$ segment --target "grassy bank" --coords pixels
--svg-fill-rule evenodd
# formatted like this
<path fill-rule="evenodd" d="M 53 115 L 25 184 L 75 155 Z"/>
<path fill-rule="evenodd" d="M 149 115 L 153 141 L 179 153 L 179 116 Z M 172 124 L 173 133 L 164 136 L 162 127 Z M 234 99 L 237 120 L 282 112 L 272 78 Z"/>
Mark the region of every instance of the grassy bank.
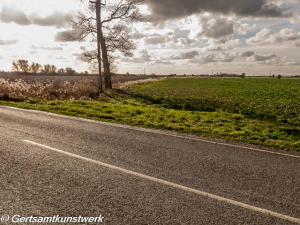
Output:
<path fill-rule="evenodd" d="M 133 125 L 150 128 L 169 130 L 198 135 L 207 137 L 220 138 L 230 141 L 251 143 L 269 147 L 280 148 L 279 149 L 300 151 L 300 134 L 298 126 L 286 122 L 253 119 L 241 114 L 232 113 L 219 111 L 211 112 L 181 110 L 165 108 L 160 105 L 150 104 L 141 99 L 138 100 L 133 98 L 118 95 L 109 97 L 104 96 L 102 101 L 53 101 L 31 100 L 26 100 L 22 102 L 6 101 L 0 101 L 0 104 L 28 109 L 33 109 L 71 116 L 86 118 L 96 120 L 124 124 Z"/>

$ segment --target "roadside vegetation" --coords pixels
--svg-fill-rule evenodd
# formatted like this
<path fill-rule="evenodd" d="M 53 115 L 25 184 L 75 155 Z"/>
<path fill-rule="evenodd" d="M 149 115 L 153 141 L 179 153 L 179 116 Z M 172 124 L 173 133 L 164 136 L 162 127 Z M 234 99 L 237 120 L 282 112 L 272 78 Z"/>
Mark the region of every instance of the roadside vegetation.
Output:
<path fill-rule="evenodd" d="M 97 86 L 93 80 L 84 79 L 78 82 L 63 81 L 59 82 L 49 81 L 41 81 L 37 80 L 31 81 L 25 81 L 20 79 L 12 81 L 5 79 L 0 79 L 0 100 L 8 100 L 21 101 L 30 99 L 41 100 L 91 100 L 95 99 L 98 95 L 98 90 Z"/>
<path fill-rule="evenodd" d="M 263 146 L 289 150 L 300 151 L 300 123 L 299 112 L 300 80 L 290 79 L 237 78 L 231 79 L 181 79 L 169 79 L 130 86 L 130 83 L 124 85 L 122 90 L 113 90 L 89 100 L 75 100 L 79 98 L 60 98 L 56 99 L 35 97 L 19 98 L 10 96 L 2 97 L 0 104 L 30 109 L 34 109 L 66 115 L 116 123 L 132 125 L 150 128 L 169 130 L 214 138 L 219 138 L 230 141 L 257 144 Z M 65 87 L 61 85 L 60 89 Z"/>
<path fill-rule="evenodd" d="M 98 86 L 96 81 L 92 79 L 82 79 L 78 81 L 61 81 L 39 80 L 24 80 L 22 79 L 12 80 L 0 78 L 0 100 L 8 100 L 21 101 L 30 99 L 39 100 L 82 100 L 99 101 Z M 113 85 L 114 88 L 123 89 L 133 85 L 143 84 L 145 83 L 152 82 L 165 79 L 163 78 L 147 78 L 141 79 L 141 77 L 138 77 L 139 80 L 134 80 L 126 79 L 126 77 L 123 77 L 123 82 L 115 82 Z"/>

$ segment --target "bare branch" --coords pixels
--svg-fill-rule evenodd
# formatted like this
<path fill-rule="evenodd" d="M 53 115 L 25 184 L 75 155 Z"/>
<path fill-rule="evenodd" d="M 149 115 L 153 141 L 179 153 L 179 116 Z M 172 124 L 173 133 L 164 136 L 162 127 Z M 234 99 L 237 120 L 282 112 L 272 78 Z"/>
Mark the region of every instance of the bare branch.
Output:
<path fill-rule="evenodd" d="M 101 60 L 105 71 L 105 79 L 106 87 L 111 85 L 110 75 L 115 59 L 116 53 L 120 53 L 126 56 L 133 56 L 132 52 L 135 48 L 134 42 L 132 41 L 128 24 L 138 22 L 146 22 L 147 18 L 140 12 L 139 7 L 145 0 L 119 0 L 115 3 L 103 6 L 102 1 L 96 0 L 78 0 L 86 7 L 80 11 L 75 14 L 68 17 L 68 21 L 71 25 L 71 30 L 65 33 L 65 38 L 71 41 L 88 41 L 92 43 L 98 43 L 93 50 L 84 50 L 80 59 L 93 65 L 95 65 L 100 62 L 99 69 L 101 66 Z M 101 45 L 102 53 L 102 57 L 98 55 L 100 54 L 96 47 Z M 103 14 L 105 18 L 102 20 L 98 15 Z M 103 8 L 104 13 L 98 8 Z M 99 26 L 97 28 L 97 17 Z"/>

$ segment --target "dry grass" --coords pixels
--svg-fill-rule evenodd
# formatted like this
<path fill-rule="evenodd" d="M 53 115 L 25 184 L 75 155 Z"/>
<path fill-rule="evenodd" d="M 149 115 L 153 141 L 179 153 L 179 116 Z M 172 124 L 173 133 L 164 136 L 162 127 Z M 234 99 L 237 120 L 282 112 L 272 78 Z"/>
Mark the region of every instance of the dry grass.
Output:
<path fill-rule="evenodd" d="M 36 80 L 32 81 L 20 79 L 16 80 L 9 80 L 0 78 L 0 100 L 9 100 L 13 99 L 22 100 L 32 99 L 41 100 L 98 100 L 98 90 L 97 83 L 93 80 L 89 79 L 85 79 L 78 81 L 61 81 L 59 82 L 46 80 L 48 81 Z M 114 88 L 125 88 L 134 85 L 157 81 L 164 79 L 165 78 L 149 78 L 149 79 L 130 81 L 123 83 L 118 83 L 113 85 Z"/>
<path fill-rule="evenodd" d="M 113 85 L 114 88 L 118 88 L 121 89 L 126 88 L 130 86 L 144 84 L 144 83 L 153 82 L 160 81 L 166 79 L 165 77 L 163 77 L 158 78 L 152 78 L 140 80 L 130 81 L 123 83 L 117 83 Z"/>
<path fill-rule="evenodd" d="M 0 99 L 4 100 L 15 99 L 20 99 L 24 100 L 28 99 L 47 100 L 89 100 L 94 99 L 97 95 L 97 85 L 94 81 L 88 80 L 82 80 L 79 82 L 74 82 L 64 81 L 57 83 L 50 81 L 32 81 L 30 82 L 19 79 L 19 80 L 12 81 L 0 78 Z"/>

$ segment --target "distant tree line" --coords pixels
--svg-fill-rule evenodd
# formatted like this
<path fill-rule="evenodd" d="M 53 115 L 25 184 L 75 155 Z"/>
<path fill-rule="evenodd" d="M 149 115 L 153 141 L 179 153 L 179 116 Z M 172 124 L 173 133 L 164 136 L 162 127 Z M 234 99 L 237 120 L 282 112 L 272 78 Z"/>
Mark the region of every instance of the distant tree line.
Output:
<path fill-rule="evenodd" d="M 219 74 L 219 72 L 217 73 L 212 75 L 208 74 L 189 74 L 191 75 L 184 74 L 182 75 L 172 74 L 167 75 L 173 77 L 179 76 L 188 77 L 240 77 L 244 78 L 246 77 L 246 73 L 239 74 L 227 73 L 220 72 Z M 156 74 L 151 74 L 152 76 Z"/>
<path fill-rule="evenodd" d="M 62 69 L 57 69 L 57 67 L 53 65 L 47 64 L 43 66 L 41 64 L 33 62 L 32 64 L 29 64 L 28 60 L 18 60 L 18 61 L 12 63 L 12 69 L 14 72 L 28 74 L 37 74 L 56 75 L 71 75 L 82 74 L 86 75 L 90 74 L 86 71 L 83 73 L 79 73 L 70 67 L 64 68 L 66 69 L 60 68 Z"/>

